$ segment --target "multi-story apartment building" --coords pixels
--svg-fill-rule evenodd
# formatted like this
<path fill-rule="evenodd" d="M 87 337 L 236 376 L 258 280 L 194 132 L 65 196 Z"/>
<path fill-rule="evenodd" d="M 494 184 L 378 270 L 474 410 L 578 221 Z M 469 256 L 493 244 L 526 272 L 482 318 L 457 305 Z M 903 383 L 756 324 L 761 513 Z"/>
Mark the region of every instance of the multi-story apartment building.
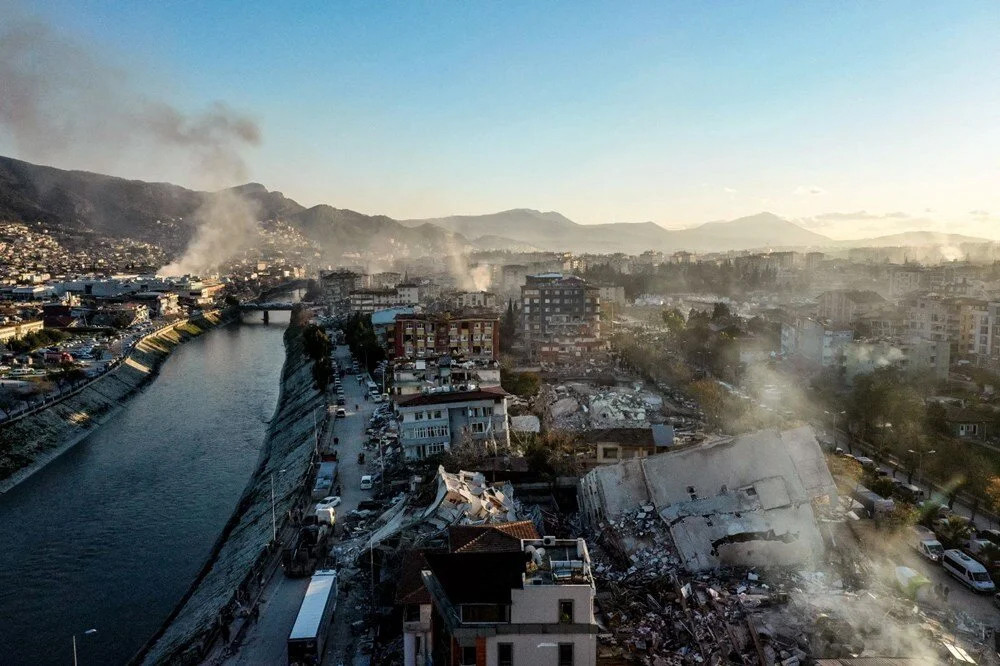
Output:
<path fill-rule="evenodd" d="M 850 325 L 855 323 L 862 317 L 873 313 L 886 303 L 885 299 L 876 292 L 868 290 L 831 290 L 823 293 L 817 298 L 819 318 L 831 321 L 834 325 Z"/>
<path fill-rule="evenodd" d="M 624 287 L 613 285 L 605 285 L 603 286 L 599 286 L 599 291 L 600 303 L 605 304 L 612 303 L 616 305 L 624 305 L 626 304 Z"/>
<path fill-rule="evenodd" d="M 397 400 L 433 389 L 468 387 L 473 384 L 478 388 L 491 388 L 500 386 L 500 364 L 494 360 L 468 360 L 459 362 L 455 361 L 449 356 L 442 356 L 435 359 L 396 360 L 393 364 L 393 375 L 392 396 Z"/>
<path fill-rule="evenodd" d="M 584 356 L 605 349 L 607 344 L 601 340 L 599 288 L 576 276 L 565 276 L 559 272 L 527 276 L 525 285 L 521 287 L 523 329 L 524 339 L 539 357 L 546 360 Z"/>
<path fill-rule="evenodd" d="M 397 401 L 397 410 L 400 427 L 400 442 L 407 460 L 418 460 L 450 449 L 468 438 L 475 441 L 497 442 L 500 446 L 509 445 L 509 421 L 507 409 L 507 393 L 498 387 L 463 391 L 440 390 L 403 398 Z"/>
<path fill-rule="evenodd" d="M 787 357 L 794 358 L 814 367 L 828 368 L 839 365 L 845 346 L 853 340 L 853 331 L 848 329 L 837 329 L 812 319 L 799 318 L 793 324 L 783 323 L 781 331 L 781 353 Z"/>
<path fill-rule="evenodd" d="M 404 566 L 399 601 L 404 607 L 404 666 L 425 666 L 432 663 L 460 666 L 591 666 L 596 664 L 596 637 L 598 629 L 594 611 L 595 585 L 585 539 L 538 538 L 531 522 L 525 521 L 491 526 L 451 528 L 448 551 L 414 551 Z M 528 532 L 535 532 L 535 538 L 516 538 Z"/>
<path fill-rule="evenodd" d="M 904 266 L 891 268 L 888 273 L 889 292 L 891 296 L 896 297 L 905 295 L 919 290 L 925 287 L 927 283 L 927 277 L 924 270 L 918 267 L 906 267 Z"/>
<path fill-rule="evenodd" d="M 949 344 L 945 341 L 933 341 L 914 338 L 907 340 L 874 340 L 854 341 L 845 347 L 843 357 L 844 377 L 848 384 L 852 384 L 857 376 L 869 374 L 879 368 L 891 366 L 899 368 L 905 372 L 915 374 L 927 374 L 939 381 L 947 380 L 948 376 L 950 360 Z"/>
<path fill-rule="evenodd" d="M 951 304 L 934 293 L 919 293 L 907 297 L 902 304 L 906 312 L 907 321 L 906 332 L 908 336 L 932 340 L 954 341 L 958 343 L 959 321 L 956 313 L 953 330 L 949 320 L 952 315 Z"/>
<path fill-rule="evenodd" d="M 454 306 L 460 309 L 493 309 L 497 307 L 498 302 L 497 295 L 491 292 L 483 291 L 475 291 L 471 292 L 458 292 L 452 298 L 452 302 Z"/>
<path fill-rule="evenodd" d="M 367 275 L 348 270 L 339 269 L 332 271 L 324 271 L 320 273 L 320 281 L 323 291 L 325 300 L 332 303 L 348 299 L 352 291 L 365 288 L 367 280 Z"/>
<path fill-rule="evenodd" d="M 448 313 L 409 315 L 401 314 L 396 316 L 392 338 L 393 344 L 392 351 L 396 359 L 410 359 L 433 358 L 443 355 L 466 359 L 481 359 L 496 360 L 500 352 L 499 331 L 499 317 L 495 315 L 478 314 L 470 315 L 452 315 Z"/>
<path fill-rule="evenodd" d="M 349 302 L 351 311 L 366 314 L 371 314 L 378 310 L 406 305 L 399 297 L 396 289 L 360 289 L 349 292 Z"/>

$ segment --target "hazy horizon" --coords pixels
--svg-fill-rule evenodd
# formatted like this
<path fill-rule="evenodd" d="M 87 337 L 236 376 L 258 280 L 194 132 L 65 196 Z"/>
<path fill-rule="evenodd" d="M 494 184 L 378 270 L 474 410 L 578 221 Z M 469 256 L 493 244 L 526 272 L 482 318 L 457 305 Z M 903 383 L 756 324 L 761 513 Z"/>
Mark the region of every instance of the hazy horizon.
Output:
<path fill-rule="evenodd" d="M 1000 135 L 993 122 L 1000 110 L 1000 90 L 992 76 L 1000 62 L 1000 12 L 991 3 L 923 4 L 834 5 L 746 4 L 725 7 L 646 4 L 540 8 L 529 4 L 377 7 L 355 2 L 292 12 L 263 3 L 246 3 L 237 13 L 221 7 L 129 6 L 59 0 L 39 8 L 20 4 L 2 39 L 20 38 L 35 52 L 25 72 L 53 87 L 31 92 L 39 125 L 30 141 L 10 123 L 14 104 L 0 104 L 0 154 L 40 163 L 209 190 L 253 180 L 311 207 L 319 203 L 402 219 L 484 214 L 515 208 L 556 211 L 581 224 L 651 221 L 670 230 L 769 211 L 836 240 L 920 230 L 995 238 L 1000 215 Z M 103 117 L 108 101 L 93 99 L 107 89 L 109 98 L 157 115 L 140 119 L 152 138 L 116 142 L 116 120 Z M 170 148 L 213 141 L 195 168 Z M 82 141 L 52 142 L 52 127 Z M 25 41 L 25 25 L 44 37 Z M 45 77 L 47 66 L 60 70 L 61 76 Z"/>

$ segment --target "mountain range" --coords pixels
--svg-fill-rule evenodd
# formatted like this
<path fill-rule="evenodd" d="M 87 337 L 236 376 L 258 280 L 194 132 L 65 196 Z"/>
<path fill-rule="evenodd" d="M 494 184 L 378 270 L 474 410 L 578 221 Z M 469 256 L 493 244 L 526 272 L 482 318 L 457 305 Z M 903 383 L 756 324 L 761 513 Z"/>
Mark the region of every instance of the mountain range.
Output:
<path fill-rule="evenodd" d="M 415 256 L 470 250 L 559 251 L 638 254 L 647 250 L 669 252 L 684 250 L 699 253 L 738 250 L 789 248 L 831 249 L 868 246 L 955 245 L 990 241 L 975 237 L 919 231 L 848 241 L 836 241 L 768 212 L 732 220 L 711 222 L 687 229 L 667 229 L 651 222 L 580 225 L 556 212 L 515 209 L 484 215 L 467 215 L 422 219 L 398 220 L 382 215 L 368 215 L 323 204 L 308 208 L 258 183 L 249 183 L 229 190 L 255 204 L 261 219 L 282 219 L 322 246 L 330 261 L 345 254 L 388 253 Z M 166 183 L 151 183 L 80 171 L 68 171 L 0 156 L 0 219 L 41 222 L 67 233 L 125 237 L 157 243 L 173 251 L 184 247 L 194 232 L 193 212 L 213 193 L 197 191 Z"/>

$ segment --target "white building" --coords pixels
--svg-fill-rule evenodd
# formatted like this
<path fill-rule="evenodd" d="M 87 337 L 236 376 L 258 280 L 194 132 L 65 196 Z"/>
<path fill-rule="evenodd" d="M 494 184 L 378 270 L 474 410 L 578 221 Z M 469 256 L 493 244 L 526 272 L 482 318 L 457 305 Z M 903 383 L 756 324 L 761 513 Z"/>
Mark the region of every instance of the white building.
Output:
<path fill-rule="evenodd" d="M 422 551 L 411 553 L 402 575 L 399 603 L 404 604 L 404 666 L 426 666 L 430 664 L 458 664 L 462 666 L 594 666 L 596 662 L 596 636 L 598 629 L 594 612 L 595 589 L 587 545 L 583 539 L 538 538 L 530 520 L 502 525 L 450 529 L 448 551 Z M 534 538 L 516 538 L 526 532 L 534 532 Z"/>
<path fill-rule="evenodd" d="M 501 387 L 461 391 L 440 390 L 421 394 L 399 400 L 397 404 L 400 426 L 400 442 L 407 460 L 417 460 L 448 450 L 462 442 L 465 437 L 475 441 L 494 441 L 501 446 L 509 444 L 509 421 L 507 409 L 507 394 Z"/>

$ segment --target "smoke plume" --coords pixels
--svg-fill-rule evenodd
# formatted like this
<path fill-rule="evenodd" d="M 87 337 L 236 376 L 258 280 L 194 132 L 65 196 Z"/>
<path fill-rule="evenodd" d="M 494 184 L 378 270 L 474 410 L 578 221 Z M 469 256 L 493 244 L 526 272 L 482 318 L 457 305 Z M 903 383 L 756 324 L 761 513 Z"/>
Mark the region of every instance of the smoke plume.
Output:
<path fill-rule="evenodd" d="M 199 223 L 194 236 L 183 255 L 158 271 L 160 275 L 177 276 L 210 272 L 226 261 L 250 248 L 257 237 L 257 210 L 253 203 L 229 189 L 207 195 L 205 201 L 194 214 Z"/>
<path fill-rule="evenodd" d="M 10 145 L 22 159 L 62 166 L 179 182 L 199 188 L 216 189 L 246 181 L 247 170 L 243 153 L 260 142 L 260 131 L 255 121 L 218 101 L 202 111 L 189 112 L 159 96 L 144 92 L 151 87 L 147 77 L 138 86 L 138 77 L 93 48 L 77 42 L 44 22 L 3 4 L 4 21 L 0 25 L 0 145 Z M 197 271 L 233 256 L 229 248 L 242 246 L 242 239 L 230 235 L 253 229 L 252 207 L 235 195 L 210 195 L 196 217 L 201 224 L 188 251 L 178 263 Z M 229 233 L 226 244 L 217 241 Z"/>

